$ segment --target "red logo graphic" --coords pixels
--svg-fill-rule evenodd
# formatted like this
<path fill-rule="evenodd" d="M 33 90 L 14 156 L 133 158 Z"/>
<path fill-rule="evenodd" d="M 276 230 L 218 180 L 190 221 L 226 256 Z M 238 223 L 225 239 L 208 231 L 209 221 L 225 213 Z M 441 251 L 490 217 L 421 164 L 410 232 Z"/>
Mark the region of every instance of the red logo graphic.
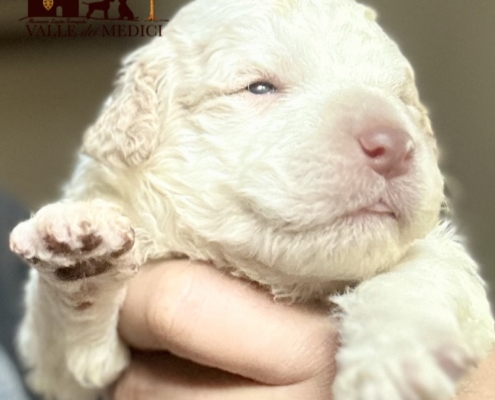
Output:
<path fill-rule="evenodd" d="M 61 17 L 68 18 L 79 17 L 79 0 L 28 0 L 28 17 Z"/>
<path fill-rule="evenodd" d="M 52 17 L 75 18 L 84 16 L 88 19 L 101 19 L 108 20 L 112 19 L 127 20 L 133 21 L 138 19 L 133 12 L 131 8 L 128 4 L 130 0 L 104 0 L 89 2 L 91 1 L 82 1 L 83 8 L 86 8 L 84 15 L 79 15 L 80 9 L 79 0 L 28 0 L 28 18 L 41 17 L 39 18 Z M 155 15 L 155 0 L 150 0 L 150 15 L 144 21 L 161 21 Z M 109 12 L 111 9 L 117 10 L 119 15 L 118 18 L 109 18 Z"/>
<path fill-rule="evenodd" d="M 28 34 L 32 37 L 140 37 L 162 36 L 162 23 L 168 21 L 157 18 L 155 14 L 155 0 L 150 0 L 150 13 L 148 18 L 140 19 L 132 10 L 132 4 L 140 0 L 28 0 L 28 16 L 20 20 L 28 19 L 26 26 Z M 103 22 L 92 23 L 93 20 L 99 20 Z"/>

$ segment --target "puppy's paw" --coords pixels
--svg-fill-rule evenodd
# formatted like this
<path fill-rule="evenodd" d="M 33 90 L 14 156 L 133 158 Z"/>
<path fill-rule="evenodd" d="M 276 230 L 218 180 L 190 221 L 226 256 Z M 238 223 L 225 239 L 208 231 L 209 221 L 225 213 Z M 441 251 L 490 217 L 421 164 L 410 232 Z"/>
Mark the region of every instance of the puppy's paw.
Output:
<path fill-rule="evenodd" d="M 115 381 L 122 372 L 128 365 L 130 361 L 130 354 L 129 350 L 121 341 L 118 337 L 114 336 L 111 340 L 91 344 L 82 346 L 76 346 L 70 349 L 67 354 L 67 366 L 73 376 L 83 387 L 93 389 L 100 389 L 105 387 Z"/>
<path fill-rule="evenodd" d="M 99 390 L 82 387 L 72 376 L 68 376 L 64 371 L 59 371 L 59 375 L 47 374 L 42 368 L 38 368 L 35 370 L 28 371 L 26 375 L 26 383 L 33 393 L 40 394 L 39 398 L 54 400 L 101 400 L 101 396 L 99 394 Z"/>
<path fill-rule="evenodd" d="M 449 400 L 454 399 L 457 381 L 474 362 L 461 347 L 443 345 L 438 351 L 429 351 L 423 344 L 404 341 L 400 343 L 389 343 L 385 345 L 365 345 L 354 348 L 343 347 L 337 356 L 338 372 L 333 386 L 334 400 Z"/>
<path fill-rule="evenodd" d="M 119 214 L 107 203 L 100 201 L 91 202 L 59 203 L 52 204 L 43 208 L 30 219 L 19 224 L 13 231 L 10 238 L 10 246 L 13 252 L 21 256 L 49 280 L 63 282 L 74 282 L 87 278 L 112 272 L 116 275 L 132 275 L 138 267 L 127 255 L 134 244 L 134 232 L 129 219 Z"/>

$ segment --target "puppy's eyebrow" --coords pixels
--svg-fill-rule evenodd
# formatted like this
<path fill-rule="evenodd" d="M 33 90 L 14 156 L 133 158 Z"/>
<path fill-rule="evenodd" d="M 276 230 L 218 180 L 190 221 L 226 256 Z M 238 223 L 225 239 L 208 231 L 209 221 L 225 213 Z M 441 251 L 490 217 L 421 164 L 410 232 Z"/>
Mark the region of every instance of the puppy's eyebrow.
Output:
<path fill-rule="evenodd" d="M 299 3 L 299 0 L 273 0 L 273 8 L 276 13 L 281 16 L 285 17 L 289 15 L 296 7 Z"/>

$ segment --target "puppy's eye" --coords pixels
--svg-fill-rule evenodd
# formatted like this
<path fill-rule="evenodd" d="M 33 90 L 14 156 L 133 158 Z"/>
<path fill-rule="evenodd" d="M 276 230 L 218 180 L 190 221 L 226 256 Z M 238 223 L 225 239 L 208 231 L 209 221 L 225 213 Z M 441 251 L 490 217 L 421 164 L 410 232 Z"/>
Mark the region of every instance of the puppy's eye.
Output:
<path fill-rule="evenodd" d="M 252 93 L 258 95 L 263 95 L 267 94 L 274 93 L 276 90 L 275 86 L 268 82 L 256 82 L 251 84 L 245 89 Z"/>

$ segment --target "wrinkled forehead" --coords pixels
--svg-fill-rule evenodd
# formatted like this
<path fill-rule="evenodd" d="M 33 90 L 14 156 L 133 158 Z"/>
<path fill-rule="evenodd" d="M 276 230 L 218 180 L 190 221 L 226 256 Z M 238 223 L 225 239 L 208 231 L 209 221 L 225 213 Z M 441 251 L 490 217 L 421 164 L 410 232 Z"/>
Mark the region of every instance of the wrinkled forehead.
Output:
<path fill-rule="evenodd" d="M 374 69 L 379 73 L 386 68 L 389 77 L 396 70 L 403 74 L 408 64 L 397 47 L 386 35 L 376 23 L 371 10 L 351 0 L 197 0 L 182 11 L 173 22 L 171 28 L 181 33 L 180 37 L 186 38 L 192 57 L 198 57 L 202 60 L 201 65 L 217 68 L 220 63 L 229 65 L 236 69 L 243 68 L 247 63 L 262 68 L 274 70 L 299 77 L 306 74 L 311 76 L 332 75 L 334 79 L 353 79 L 367 75 Z"/>

